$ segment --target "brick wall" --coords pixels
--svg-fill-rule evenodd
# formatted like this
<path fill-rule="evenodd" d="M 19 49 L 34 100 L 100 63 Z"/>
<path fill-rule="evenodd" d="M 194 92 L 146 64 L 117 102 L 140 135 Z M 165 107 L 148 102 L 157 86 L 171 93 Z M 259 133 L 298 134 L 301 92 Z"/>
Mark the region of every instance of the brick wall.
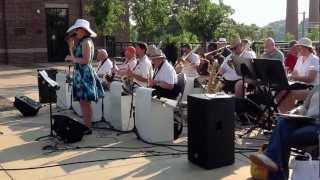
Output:
<path fill-rule="evenodd" d="M 22 0 L 1 0 L 0 7 L 0 26 L 3 26 L 3 12 L 6 15 L 7 37 L 8 59 L 9 64 L 15 64 L 43 62 L 48 62 L 47 51 L 47 33 L 46 22 L 45 5 L 52 4 L 68 5 L 69 21 L 69 25 L 72 25 L 76 19 L 82 16 L 87 19 L 91 19 L 80 9 L 81 5 L 80 1 L 82 1 L 82 7 L 84 7 L 87 0 L 27 0 L 29 1 Z M 6 62 L 3 51 L 4 51 L 4 33 L 3 28 L 0 28 L 0 63 Z M 128 31 L 124 30 L 119 32 L 116 36 L 116 41 L 124 41 L 129 39 Z M 103 47 L 103 42 L 102 38 L 95 39 L 96 47 Z M 5 5 L 5 12 L 2 11 L 2 2 L 4 1 Z"/>

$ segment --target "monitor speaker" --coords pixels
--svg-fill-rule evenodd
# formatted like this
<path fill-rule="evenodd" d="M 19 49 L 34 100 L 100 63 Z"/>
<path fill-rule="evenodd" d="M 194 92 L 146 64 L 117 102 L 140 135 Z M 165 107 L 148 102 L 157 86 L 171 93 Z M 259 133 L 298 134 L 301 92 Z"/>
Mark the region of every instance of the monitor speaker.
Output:
<path fill-rule="evenodd" d="M 17 97 L 16 95 L 14 103 L 14 107 L 15 107 L 21 112 L 23 116 L 35 116 L 38 112 L 41 107 L 41 105 L 40 103 L 33 100 L 26 96 L 21 96 Z"/>
<path fill-rule="evenodd" d="M 227 95 L 220 95 L 222 96 L 214 95 L 198 94 L 188 95 L 188 157 L 189 161 L 203 168 L 208 169 L 218 168 L 224 166 L 229 165 L 234 163 L 234 126 L 235 102 L 233 98 Z"/>

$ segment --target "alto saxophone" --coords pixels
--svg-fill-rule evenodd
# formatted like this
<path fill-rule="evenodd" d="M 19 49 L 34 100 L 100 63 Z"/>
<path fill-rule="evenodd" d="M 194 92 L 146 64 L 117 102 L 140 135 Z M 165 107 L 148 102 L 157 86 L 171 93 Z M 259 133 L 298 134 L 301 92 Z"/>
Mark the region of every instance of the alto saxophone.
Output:
<path fill-rule="evenodd" d="M 217 74 L 217 73 L 219 66 L 219 62 L 218 64 L 217 60 L 214 60 L 208 64 L 209 80 L 207 86 L 207 93 L 212 94 L 222 91 L 223 86 L 222 82 L 218 79 Z"/>

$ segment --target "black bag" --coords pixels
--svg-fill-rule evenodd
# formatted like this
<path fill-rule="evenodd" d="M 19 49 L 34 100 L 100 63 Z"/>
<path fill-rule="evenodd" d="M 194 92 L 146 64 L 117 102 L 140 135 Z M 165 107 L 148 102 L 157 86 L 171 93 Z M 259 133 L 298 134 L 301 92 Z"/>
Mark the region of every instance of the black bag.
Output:
<path fill-rule="evenodd" d="M 77 142 L 81 140 L 84 134 L 84 131 L 88 130 L 88 128 L 82 124 L 67 116 L 61 115 L 53 115 L 52 117 L 54 121 L 53 126 L 54 127 L 52 127 L 55 134 L 59 139 L 66 143 L 72 143 Z"/>

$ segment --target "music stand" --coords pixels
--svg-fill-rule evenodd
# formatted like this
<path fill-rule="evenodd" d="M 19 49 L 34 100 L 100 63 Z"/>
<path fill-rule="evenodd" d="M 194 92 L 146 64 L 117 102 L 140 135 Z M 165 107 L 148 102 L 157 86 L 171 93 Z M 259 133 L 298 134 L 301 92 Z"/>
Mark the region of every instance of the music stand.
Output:
<path fill-rule="evenodd" d="M 248 79 L 256 80 L 256 73 L 254 68 L 253 61 L 252 59 L 245 58 L 238 56 L 233 55 L 232 58 L 233 63 L 236 73 L 242 77 L 242 81 L 243 99 L 245 95 L 245 78 L 250 78 Z"/>
<path fill-rule="evenodd" d="M 262 59 L 264 58 L 257 59 L 257 58 L 252 60 L 257 73 L 258 78 L 269 87 L 272 88 L 286 89 L 289 85 L 287 77 L 282 63 L 280 60 L 272 59 Z"/>
<path fill-rule="evenodd" d="M 49 104 L 50 128 L 50 134 L 45 136 L 39 137 L 35 140 L 37 141 L 41 140 L 39 139 L 54 137 L 53 133 L 52 124 L 53 126 L 52 117 L 52 100 L 53 102 L 52 94 L 57 90 L 60 88 L 57 82 L 53 80 L 50 78 L 45 70 L 41 70 L 40 72 L 39 70 L 39 74 L 42 79 L 43 83 L 48 87 L 49 91 Z"/>

